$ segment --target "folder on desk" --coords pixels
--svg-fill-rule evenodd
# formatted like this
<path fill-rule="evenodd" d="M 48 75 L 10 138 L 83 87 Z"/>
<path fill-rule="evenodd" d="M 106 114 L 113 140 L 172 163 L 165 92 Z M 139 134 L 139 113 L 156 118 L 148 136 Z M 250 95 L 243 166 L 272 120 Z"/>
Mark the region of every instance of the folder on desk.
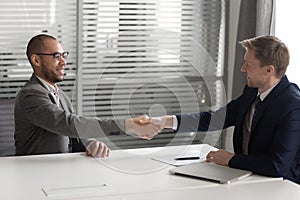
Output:
<path fill-rule="evenodd" d="M 251 175 L 253 173 L 252 172 L 244 170 L 236 169 L 225 166 L 219 165 L 212 163 L 204 162 L 200 162 L 202 163 L 194 163 L 186 165 L 172 169 L 169 171 L 171 174 L 184 176 L 196 178 L 204 180 L 207 180 L 220 183 L 231 183 L 244 178 Z"/>

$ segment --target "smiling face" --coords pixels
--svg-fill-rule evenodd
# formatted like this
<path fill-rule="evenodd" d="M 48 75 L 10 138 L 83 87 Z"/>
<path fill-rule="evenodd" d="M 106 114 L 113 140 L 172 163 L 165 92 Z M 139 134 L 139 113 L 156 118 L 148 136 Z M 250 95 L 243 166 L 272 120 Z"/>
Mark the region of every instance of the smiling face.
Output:
<path fill-rule="evenodd" d="M 258 91 L 261 93 L 272 87 L 278 83 L 285 74 L 287 67 L 289 63 L 289 52 L 287 46 L 276 37 L 267 35 L 268 36 L 260 36 L 244 40 L 239 43 L 243 46 L 246 51 L 244 58 L 245 62 L 241 68 L 241 71 L 245 73 L 246 75 L 248 86 L 251 87 L 258 88 Z"/>
<path fill-rule="evenodd" d="M 245 73 L 247 79 L 247 83 L 249 87 L 251 87 L 258 88 L 260 92 L 262 92 L 266 90 L 272 86 L 273 82 L 273 76 L 275 76 L 275 70 L 273 66 L 271 65 L 261 66 L 261 64 L 259 60 L 255 57 L 255 50 L 251 49 L 248 49 L 245 54 L 244 59 L 244 63 L 242 67 L 241 66 L 241 71 Z"/>
<path fill-rule="evenodd" d="M 34 67 L 34 71 L 36 75 L 50 83 L 51 85 L 55 85 L 58 82 L 62 81 L 64 78 L 66 64 L 66 60 L 61 56 L 58 58 L 56 58 L 52 55 L 42 55 L 32 54 L 31 59 L 32 63 Z M 61 44 L 56 40 L 54 39 L 48 38 L 44 40 L 43 39 L 43 44 L 44 48 L 42 51 L 37 53 L 45 54 L 62 53 L 64 52 Z"/>

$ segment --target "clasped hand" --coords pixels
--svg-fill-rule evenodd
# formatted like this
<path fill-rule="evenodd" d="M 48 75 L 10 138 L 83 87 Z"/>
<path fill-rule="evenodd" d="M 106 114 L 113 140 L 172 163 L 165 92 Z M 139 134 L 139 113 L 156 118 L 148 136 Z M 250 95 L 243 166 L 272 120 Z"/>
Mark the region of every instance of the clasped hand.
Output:
<path fill-rule="evenodd" d="M 153 117 L 151 118 L 146 115 L 144 115 L 134 118 L 126 119 L 125 121 L 126 131 L 127 133 L 132 132 L 136 134 L 141 138 L 145 139 L 150 140 L 159 133 L 165 128 L 165 118 L 163 117 Z"/>

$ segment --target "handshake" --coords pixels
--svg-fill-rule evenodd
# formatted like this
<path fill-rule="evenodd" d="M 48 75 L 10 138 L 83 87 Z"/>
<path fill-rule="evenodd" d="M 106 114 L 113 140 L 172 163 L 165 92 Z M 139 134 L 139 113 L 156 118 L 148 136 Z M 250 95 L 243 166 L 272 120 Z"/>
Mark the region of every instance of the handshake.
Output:
<path fill-rule="evenodd" d="M 150 117 L 147 116 L 147 115 L 143 115 L 135 118 L 130 118 L 125 120 L 126 133 L 134 133 L 138 135 L 141 138 L 145 139 L 150 140 L 159 133 L 165 128 L 172 128 L 173 126 L 173 116 Z"/>

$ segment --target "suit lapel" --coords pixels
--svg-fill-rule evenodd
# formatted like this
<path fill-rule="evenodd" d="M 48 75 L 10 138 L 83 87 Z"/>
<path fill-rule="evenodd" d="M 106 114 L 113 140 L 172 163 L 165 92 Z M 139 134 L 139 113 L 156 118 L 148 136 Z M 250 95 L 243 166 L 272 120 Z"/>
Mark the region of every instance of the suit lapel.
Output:
<path fill-rule="evenodd" d="M 290 84 L 286 76 L 284 76 L 278 84 L 270 93 L 261 103 L 258 110 L 255 112 L 257 112 L 256 115 L 257 119 L 253 125 L 252 124 L 251 134 L 252 136 L 252 132 L 255 133 L 255 131 L 254 131 L 257 125 L 257 122 L 259 122 L 266 108 L 273 104 L 276 99 Z"/>
<path fill-rule="evenodd" d="M 250 134 L 251 136 L 254 131 L 257 125 L 257 122 L 259 122 L 261 117 L 262 116 L 264 111 L 268 104 L 264 101 L 263 101 L 259 104 L 261 105 L 257 107 L 255 111 L 255 116 L 256 120 L 253 120 L 252 118 L 252 122 L 253 124 L 251 126 L 251 132 Z"/>
<path fill-rule="evenodd" d="M 48 95 L 50 99 L 53 104 L 56 104 L 56 101 L 54 96 L 53 95 L 45 86 L 33 73 L 28 83 L 29 84 L 35 84 L 37 83 L 43 87 L 48 94 Z"/>
<path fill-rule="evenodd" d="M 62 94 L 61 96 L 61 92 L 59 92 L 60 106 L 61 106 L 63 110 L 68 111 L 69 111 L 68 107 L 64 98 Z"/>
<path fill-rule="evenodd" d="M 246 95 L 241 104 L 241 111 L 239 117 L 236 119 L 241 120 L 236 124 L 240 124 L 240 126 L 239 128 L 241 132 L 243 132 L 242 131 L 244 120 L 246 120 L 247 112 L 248 114 L 249 110 L 257 95 L 257 89 L 249 88 L 248 87 L 248 91 L 245 93 Z"/>
<path fill-rule="evenodd" d="M 62 90 L 59 90 L 58 95 L 59 93 L 60 102 L 62 109 L 71 113 L 72 113 L 72 109 L 71 104 L 66 98 L 66 96 Z"/>

